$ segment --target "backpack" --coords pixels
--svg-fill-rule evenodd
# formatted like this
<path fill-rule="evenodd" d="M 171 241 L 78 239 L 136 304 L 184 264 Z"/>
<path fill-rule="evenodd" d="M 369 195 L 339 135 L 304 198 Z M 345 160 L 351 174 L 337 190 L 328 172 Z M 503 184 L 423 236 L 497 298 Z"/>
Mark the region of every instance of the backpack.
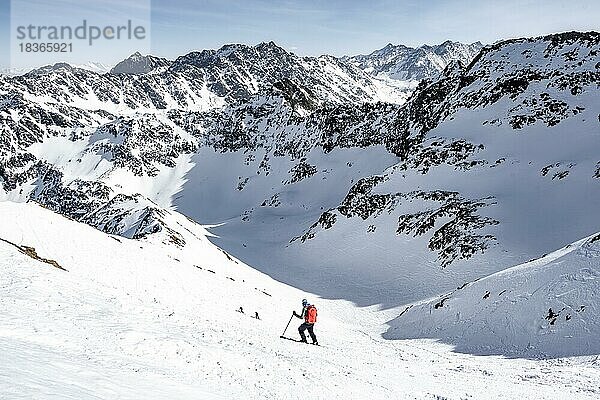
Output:
<path fill-rule="evenodd" d="M 317 310 L 315 306 L 313 305 L 309 305 L 306 311 L 305 322 L 313 324 L 317 322 Z"/>

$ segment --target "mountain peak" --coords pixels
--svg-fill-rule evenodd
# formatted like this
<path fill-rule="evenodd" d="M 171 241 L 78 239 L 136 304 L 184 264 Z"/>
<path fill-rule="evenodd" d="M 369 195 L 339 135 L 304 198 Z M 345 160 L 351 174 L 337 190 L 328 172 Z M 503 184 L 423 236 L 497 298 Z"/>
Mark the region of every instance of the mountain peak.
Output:
<path fill-rule="evenodd" d="M 167 66 L 171 63 L 168 59 L 148 55 L 144 56 L 138 50 L 126 59 L 120 62 L 116 65 L 110 71 L 111 74 L 143 74 L 148 73 L 158 68 Z"/>
<path fill-rule="evenodd" d="M 258 43 L 255 47 L 265 47 L 278 48 L 282 48 L 273 41 L 272 40 L 267 42 L 262 42 Z"/>
<path fill-rule="evenodd" d="M 284 48 L 280 46 L 273 41 L 268 41 L 270 42 L 262 42 L 253 47 L 260 51 L 267 51 L 272 52 L 289 54 L 289 52 Z"/>
<path fill-rule="evenodd" d="M 380 75 L 399 80 L 419 80 L 436 76 L 445 69 L 447 65 L 453 61 L 458 61 L 467 66 L 483 46 L 479 43 L 467 44 L 447 40 L 438 45 L 424 45 L 414 48 L 403 45 L 394 45 L 390 43 L 383 48 L 375 51 L 368 55 L 360 55 L 344 58 L 372 75 Z"/>
<path fill-rule="evenodd" d="M 260 59 L 264 61 L 268 56 L 273 58 L 273 63 L 280 62 L 292 54 L 287 52 L 285 49 L 279 46 L 273 41 L 259 43 L 253 46 L 240 43 L 234 43 L 226 44 L 217 49 L 207 49 L 200 51 L 191 52 L 176 59 L 172 68 L 176 70 L 182 69 L 189 65 L 193 65 L 197 67 L 203 68 L 220 64 L 224 62 L 231 63 L 243 62 L 240 60 L 245 60 L 254 63 Z"/>
<path fill-rule="evenodd" d="M 59 72 L 69 72 L 73 71 L 74 67 L 67 63 L 63 62 L 59 62 L 52 65 L 48 65 L 44 66 L 31 70 L 28 74 L 32 74 L 39 75 L 54 73 Z"/>

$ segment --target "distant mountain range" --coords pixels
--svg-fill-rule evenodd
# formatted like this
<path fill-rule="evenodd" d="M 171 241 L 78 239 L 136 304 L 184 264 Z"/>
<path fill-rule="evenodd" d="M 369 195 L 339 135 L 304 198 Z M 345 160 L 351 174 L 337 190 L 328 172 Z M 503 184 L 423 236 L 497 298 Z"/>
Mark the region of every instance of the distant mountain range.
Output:
<path fill-rule="evenodd" d="M 289 76 L 303 82 L 305 72 L 310 70 L 305 86 L 310 88 L 314 83 L 321 94 L 321 100 L 331 100 L 343 98 L 354 101 L 382 101 L 402 104 L 422 79 L 434 79 L 450 62 L 460 62 L 466 66 L 482 47 L 479 42 L 468 45 L 456 42 L 447 41 L 439 45 L 431 46 L 425 45 L 418 48 L 389 44 L 385 47 L 370 54 L 338 58 L 326 55 L 318 57 L 300 57 L 281 48 L 272 42 L 251 46 L 236 44 L 226 45 L 217 50 L 207 50 L 189 53 L 174 60 L 136 52 L 112 67 L 96 62 L 73 65 L 63 63 L 35 68 L 5 69 L 0 71 L 0 76 L 16 76 L 32 73 L 39 76 L 41 72 L 64 68 L 71 68 L 103 74 L 127 76 L 154 74 L 156 78 L 144 80 L 160 79 L 170 72 L 180 73 L 185 71 L 186 79 L 197 80 L 190 71 L 191 67 L 200 68 L 207 74 L 208 83 L 219 96 L 229 91 L 229 85 L 247 94 L 257 89 L 248 82 L 242 83 L 246 79 L 252 79 L 252 75 L 257 73 L 265 76 L 269 84 Z M 278 72 L 283 65 L 288 65 L 290 69 L 283 74 Z M 320 74 L 319 82 L 312 81 L 314 76 Z M 187 88 L 176 88 L 178 92 L 185 93 Z M 326 87 L 322 87 L 323 81 L 330 81 Z M 353 87 L 344 94 L 346 87 Z M 267 73 L 270 69 L 274 71 L 273 75 Z M 199 88 L 191 90 L 198 94 Z M 183 94 L 176 94 L 175 99 Z M 192 81 L 191 88 L 195 86 Z"/>
<path fill-rule="evenodd" d="M 457 42 L 447 41 L 439 45 L 424 45 L 418 48 L 389 44 L 383 48 L 375 51 L 368 55 L 361 55 L 340 57 L 341 61 L 348 62 L 375 76 L 383 76 L 397 80 L 419 80 L 433 77 L 440 72 L 452 61 L 459 61 L 466 64 L 472 59 L 483 46 L 480 42 L 469 44 L 464 44 Z M 143 55 L 137 52 L 112 67 L 98 62 L 90 62 L 71 66 L 99 73 L 126 74 L 145 74 L 163 68 L 169 67 L 175 61 L 151 55 Z M 204 56 L 213 55 L 225 55 L 229 51 L 249 46 L 239 45 L 226 45 L 220 50 L 206 50 L 201 52 Z M 0 74 L 11 75 L 20 75 L 30 71 L 35 68 L 5 69 Z"/>
<path fill-rule="evenodd" d="M 464 44 L 459 42 L 447 41 L 441 44 L 432 46 L 426 45 L 415 48 L 399 45 L 390 44 L 367 55 L 359 55 L 342 58 L 375 76 L 386 77 L 397 80 L 420 80 L 434 77 L 445 69 L 451 62 L 458 61 L 466 66 L 484 46 L 479 41 L 471 44 Z"/>
<path fill-rule="evenodd" d="M 103 63 L 99 62 L 88 62 L 81 64 L 71 64 L 72 67 L 78 68 L 102 74 L 110 71 L 111 67 Z M 36 69 L 35 67 L 25 68 L 6 68 L 0 67 L 0 75 L 12 76 L 16 76 L 25 74 L 31 71 Z"/>

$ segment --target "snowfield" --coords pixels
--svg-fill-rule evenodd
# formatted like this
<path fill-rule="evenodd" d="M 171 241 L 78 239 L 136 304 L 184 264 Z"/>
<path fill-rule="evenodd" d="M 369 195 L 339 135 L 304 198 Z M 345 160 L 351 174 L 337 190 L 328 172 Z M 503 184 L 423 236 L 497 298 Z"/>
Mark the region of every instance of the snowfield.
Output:
<path fill-rule="evenodd" d="M 384 336 L 388 338 L 432 337 L 456 345 L 457 350 L 477 354 L 501 354 L 510 356 L 543 358 L 579 355 L 600 355 L 600 342 L 597 337 L 600 330 L 599 310 L 596 298 L 600 290 L 600 234 L 595 234 L 538 259 L 500 272 L 465 285 L 452 292 L 408 308 L 405 313 L 392 322 L 392 327 Z"/>
<path fill-rule="evenodd" d="M 384 340 L 385 323 L 400 313 L 399 309 L 380 311 L 375 307 L 359 308 L 346 301 L 320 299 L 279 282 L 244 265 L 207 241 L 205 229 L 173 211 L 164 217 L 181 228 L 186 244 L 182 247 L 170 242 L 164 231 L 139 241 L 107 235 L 86 225 L 65 218 L 32 203 L 0 202 L 0 399 L 137 399 L 141 398 L 248 399 L 461 399 L 470 398 L 541 399 L 597 399 L 600 395 L 600 363 L 597 356 L 540 360 L 474 356 L 454 352 L 452 347 L 432 340 Z M 589 240 L 573 244 L 574 250 L 550 262 L 520 267 L 477 282 L 464 289 L 465 296 L 447 301 L 450 308 L 485 286 L 490 289 L 511 288 L 513 276 L 522 276 L 529 268 L 543 276 L 547 266 L 573 263 L 598 250 Z M 294 308 L 299 312 L 299 301 L 306 296 L 320 309 L 316 330 L 321 348 L 278 339 Z M 591 291 L 579 291 L 589 294 L 586 321 L 590 334 L 597 333 L 597 299 Z M 396 332 L 415 328 L 400 318 L 393 323 Z M 65 271 L 30 257 L 33 253 L 32 247 L 39 258 L 56 261 Z M 579 287 L 593 289 L 597 283 L 592 273 Z M 293 320 L 286 335 L 295 339 L 299 320 Z M 589 258 L 590 271 L 598 271 L 597 258 Z M 590 335 L 590 349 L 596 343 Z M 440 318 L 435 323 L 448 323 Z"/>

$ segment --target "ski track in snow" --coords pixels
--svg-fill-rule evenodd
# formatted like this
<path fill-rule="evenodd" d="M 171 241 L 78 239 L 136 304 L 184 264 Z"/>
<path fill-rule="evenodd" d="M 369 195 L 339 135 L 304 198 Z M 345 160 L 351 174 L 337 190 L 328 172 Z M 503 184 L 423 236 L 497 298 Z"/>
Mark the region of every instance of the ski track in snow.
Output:
<path fill-rule="evenodd" d="M 399 313 L 398 309 L 380 311 L 375 307 L 359 308 L 344 300 L 322 300 L 276 281 L 245 266 L 231 261 L 207 241 L 187 238 L 187 248 L 179 249 L 154 241 L 138 241 L 111 237 L 86 226 L 66 219 L 35 205 L 0 202 L 0 237 L 19 245 L 34 246 L 40 256 L 53 259 L 70 272 L 65 272 L 29 258 L 5 242 L 0 242 L 0 399 L 106 399 L 173 398 L 316 399 L 462 399 L 466 398 L 545 399 L 594 399 L 600 396 L 600 365 L 597 357 L 545 360 L 508 359 L 495 356 L 481 357 L 456 353 L 449 346 L 429 340 L 386 340 L 381 337 L 386 322 Z M 319 321 L 315 329 L 322 348 L 278 339 L 300 298 L 307 297 L 319 307 Z M 298 318 L 293 320 L 285 335 L 297 338 Z M 251 318 L 258 310 L 261 320 Z M 235 312 L 242 305 L 245 313 Z"/>

